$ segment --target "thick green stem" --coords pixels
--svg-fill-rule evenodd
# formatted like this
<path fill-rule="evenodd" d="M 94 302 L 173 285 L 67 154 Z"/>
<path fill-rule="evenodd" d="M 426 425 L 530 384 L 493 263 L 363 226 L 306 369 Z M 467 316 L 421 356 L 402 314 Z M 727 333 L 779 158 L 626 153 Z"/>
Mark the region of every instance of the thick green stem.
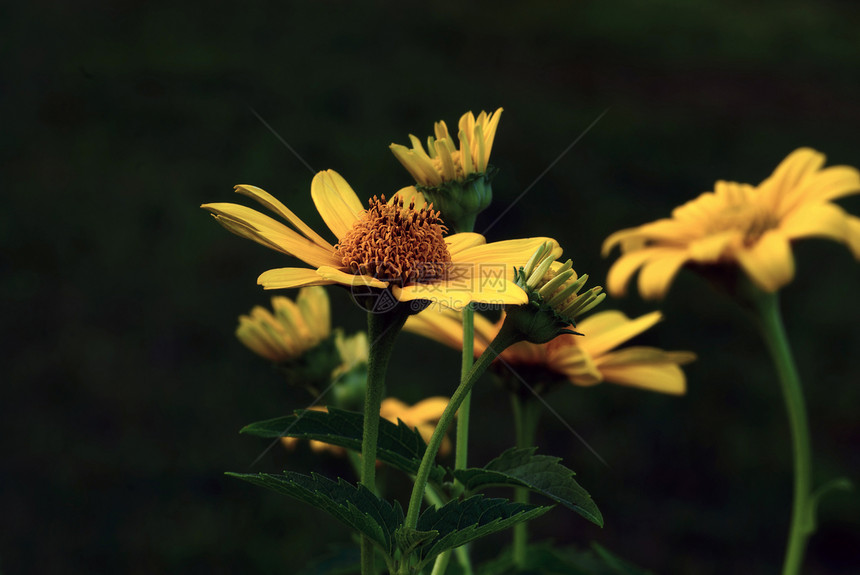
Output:
<path fill-rule="evenodd" d="M 525 448 L 533 447 L 540 413 L 540 406 L 534 401 L 529 398 L 522 398 L 515 394 L 511 394 L 511 399 L 516 435 L 516 447 Z M 515 565 L 520 568 L 526 567 L 527 557 L 528 531 L 526 522 L 520 522 L 513 527 L 513 554 Z M 529 489 L 522 487 L 516 487 L 513 500 L 520 503 L 529 503 Z"/>
<path fill-rule="evenodd" d="M 794 476 L 794 491 L 791 521 L 782 575 L 797 575 L 801 569 L 807 541 L 812 531 L 812 524 L 810 520 L 811 466 L 811 450 L 807 417 L 802 388 L 780 313 L 778 295 L 765 293 L 754 288 L 753 298 L 761 323 L 762 332 L 778 373 L 789 418 L 793 444 Z"/>
<path fill-rule="evenodd" d="M 414 484 L 404 524 L 406 528 L 416 529 L 421 503 L 432 467 L 448 426 L 452 423 L 455 414 L 475 383 L 498 355 L 505 349 L 514 343 L 522 340 L 522 336 L 513 328 L 504 323 L 502 328 L 496 337 L 462 381 L 452 396 L 435 429 L 421 462 Z"/>
<path fill-rule="evenodd" d="M 455 463 L 455 469 L 463 469 L 467 468 L 471 391 L 465 397 L 458 412 L 457 417 Z M 465 380 L 474 363 L 473 351 L 474 347 L 474 311 L 470 304 L 463 309 L 462 315 L 463 327 L 463 347 L 461 367 L 461 381 Z"/>
<path fill-rule="evenodd" d="M 402 328 L 408 315 L 396 307 L 392 312 L 380 314 L 368 313 L 368 337 L 370 344 L 368 362 L 367 383 L 365 392 L 363 429 L 361 459 L 361 484 L 376 493 L 375 473 L 376 469 L 376 457 L 381 404 L 385 389 L 385 378 L 395 338 Z M 362 575 L 371 575 L 375 573 L 374 558 L 374 548 L 371 540 L 364 535 L 361 540 L 361 559 Z"/>

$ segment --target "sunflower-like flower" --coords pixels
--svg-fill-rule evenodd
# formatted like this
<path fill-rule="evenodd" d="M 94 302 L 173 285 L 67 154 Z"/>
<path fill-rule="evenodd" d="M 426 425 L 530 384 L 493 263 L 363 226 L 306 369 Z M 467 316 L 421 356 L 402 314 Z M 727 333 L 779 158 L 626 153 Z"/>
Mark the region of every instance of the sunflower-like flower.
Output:
<path fill-rule="evenodd" d="M 572 267 L 572 263 L 569 259 L 564 263 L 556 262 L 559 252 L 549 241 L 538 247 L 524 266 L 514 270 L 515 281 L 528 295 L 528 304 L 516 306 L 506 306 L 508 322 L 522 335 L 525 340 L 534 343 L 546 343 L 562 333 L 576 334 L 567 328 L 574 324 L 575 317 L 592 309 L 604 299 L 605 295 L 599 286 L 591 288 L 582 294 L 578 293 L 588 279 L 587 273 L 579 277 Z"/>
<path fill-rule="evenodd" d="M 426 152 L 419 138 L 410 133 L 411 149 L 399 144 L 391 144 L 390 148 L 395 156 L 414 178 L 420 191 L 440 210 L 444 218 L 458 231 L 471 231 L 476 216 L 488 206 L 492 199 L 492 189 L 490 183 L 496 170 L 488 163 L 502 109 L 500 108 L 490 115 L 483 111 L 476 118 L 471 111 L 460 117 L 458 136 L 459 148 L 443 120 L 434 124 L 435 136 L 428 136 Z"/>
<path fill-rule="evenodd" d="M 557 244 L 547 238 L 534 238 L 488 243 L 481 234 L 463 233 L 445 236 L 446 228 L 438 212 L 425 205 L 413 187 L 399 191 L 390 202 L 374 196 L 365 210 L 350 185 L 336 172 L 329 170 L 318 173 L 312 181 L 311 194 L 320 215 L 338 240 L 335 246 L 315 232 L 281 202 L 260 188 L 246 185 L 235 186 L 236 191 L 255 199 L 285 219 L 292 227 L 245 206 L 228 203 L 216 203 L 202 205 L 229 231 L 304 261 L 312 268 L 287 267 L 265 271 L 257 280 L 266 290 L 330 284 L 386 290 L 398 301 L 431 300 L 459 309 L 473 301 L 494 304 L 525 303 L 527 296 L 513 281 L 512 266 L 522 265 L 537 246 L 546 241 Z"/>
<path fill-rule="evenodd" d="M 382 402 L 380 412 L 381 417 L 393 423 L 399 420 L 408 426 L 417 430 L 426 442 L 430 439 L 437 423 L 449 401 L 448 398 L 435 396 L 425 399 L 411 406 L 393 397 L 386 398 Z M 311 449 L 316 452 L 327 452 L 337 455 L 343 455 L 346 450 L 342 447 L 311 439 L 309 443 Z M 291 437 L 282 437 L 281 442 L 286 448 L 291 449 L 297 446 L 299 439 Z M 450 449 L 450 440 L 446 437 L 440 449 L 440 454 L 445 455 Z M 327 411 L 326 407 L 314 407 L 310 408 L 315 411 Z"/>
<path fill-rule="evenodd" d="M 275 363 L 282 363 L 299 357 L 331 336 L 331 322 L 329 300 L 323 287 L 308 287 L 300 290 L 295 301 L 283 296 L 276 296 L 271 299 L 272 312 L 260 306 L 254 307 L 249 314 L 240 316 L 236 336 L 243 344 L 258 355 Z"/>
<path fill-rule="evenodd" d="M 614 233 L 605 240 L 602 250 L 605 256 L 618 244 L 623 254 L 610 270 L 607 281 L 608 291 L 614 295 L 623 295 L 631 276 L 641 268 L 638 280 L 640 294 L 647 299 L 663 298 L 679 268 L 688 263 L 706 265 L 723 264 L 738 265 L 758 287 L 767 292 L 774 292 L 790 282 L 794 275 L 794 261 L 789 242 L 806 237 L 823 237 L 847 244 L 856 258 L 860 259 L 860 219 L 850 215 L 830 201 L 860 192 L 860 173 L 849 165 L 824 168 L 825 156 L 809 148 L 802 148 L 793 152 L 781 162 L 772 175 L 757 186 L 717 180 L 713 192 L 707 192 L 674 210 L 671 217 Z"/>
<path fill-rule="evenodd" d="M 674 351 L 668 352 L 654 347 L 634 346 L 622 349 L 615 348 L 647 330 L 662 319 L 660 312 L 653 312 L 632 320 L 620 311 L 609 310 L 594 314 L 580 322 L 577 327 L 583 335 L 563 334 L 545 344 L 519 342 L 503 351 L 495 364 L 507 364 L 516 369 L 535 370 L 539 371 L 537 384 L 550 384 L 557 380 L 568 380 L 577 386 L 590 386 L 605 382 L 635 387 L 670 394 L 684 394 L 686 385 L 685 375 L 679 366 L 693 361 L 696 356 L 692 352 Z M 427 310 L 407 320 L 405 329 L 439 342 L 458 350 L 462 349 L 462 325 L 461 314 L 433 306 Z M 481 355 L 499 332 L 505 320 L 504 316 L 494 323 L 478 313 L 474 315 L 475 334 L 474 351 L 476 357 Z"/>

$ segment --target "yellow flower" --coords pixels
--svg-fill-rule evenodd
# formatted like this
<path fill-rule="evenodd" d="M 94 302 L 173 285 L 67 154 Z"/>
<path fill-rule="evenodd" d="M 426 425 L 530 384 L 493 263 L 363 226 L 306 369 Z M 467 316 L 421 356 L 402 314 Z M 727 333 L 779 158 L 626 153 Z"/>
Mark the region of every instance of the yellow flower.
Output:
<path fill-rule="evenodd" d="M 545 344 L 524 342 L 516 343 L 501 353 L 500 359 L 513 366 L 540 368 L 580 386 L 591 386 L 603 381 L 672 394 L 683 394 L 685 390 L 685 376 L 679 366 L 694 360 L 696 356 L 689 352 L 667 352 L 656 348 L 639 346 L 616 350 L 618 346 L 645 331 L 661 320 L 660 312 L 653 312 L 632 320 L 620 311 L 604 311 L 595 314 L 580 322 L 576 328 L 585 335 L 579 336 L 564 334 Z M 408 319 L 405 329 L 437 341 L 456 349 L 462 349 L 462 326 L 460 314 L 433 306 L 427 310 Z M 480 356 L 498 333 L 505 318 L 493 323 L 479 314 L 474 315 L 475 332 L 474 351 L 476 357 Z"/>
<path fill-rule="evenodd" d="M 860 218 L 849 215 L 830 200 L 860 192 L 860 173 L 849 165 L 824 168 L 825 156 L 809 148 L 801 148 L 790 154 L 767 179 L 757 186 L 717 180 L 713 190 L 673 210 L 672 217 L 614 233 L 605 240 L 602 251 L 606 256 L 616 244 L 621 246 L 622 256 L 611 268 L 607 281 L 608 291 L 615 296 L 623 294 L 632 275 L 641 268 L 638 280 L 640 294 L 650 299 L 663 297 L 678 270 L 686 263 L 739 265 L 755 284 L 766 292 L 774 292 L 791 281 L 794 275 L 794 262 L 789 241 L 807 237 L 823 237 L 847 244 L 856 258 L 860 259 Z"/>
<path fill-rule="evenodd" d="M 429 441 L 436 425 L 450 399 L 443 397 L 430 397 L 411 406 L 395 398 L 387 398 L 383 400 L 379 416 L 395 424 L 399 419 L 409 427 L 417 429 L 425 441 Z M 311 439 L 310 444 L 311 449 L 316 452 L 327 451 L 335 455 L 341 455 L 345 453 L 344 448 Z M 298 442 L 298 438 L 286 437 L 281 437 L 282 444 L 289 449 L 293 449 Z M 450 441 L 446 438 L 440 449 L 440 454 L 445 455 L 450 449 Z M 315 411 L 327 411 L 326 407 L 314 407 L 310 408 Z"/>
<path fill-rule="evenodd" d="M 449 402 L 450 398 L 435 396 L 420 401 L 414 405 L 410 406 L 395 398 L 386 398 L 381 405 L 380 415 L 385 419 L 394 423 L 400 420 L 408 426 L 417 429 L 425 441 L 429 441 L 441 416 Z M 446 436 L 439 451 L 440 455 L 445 455 L 450 449 L 450 442 Z"/>
<path fill-rule="evenodd" d="M 459 150 L 455 145 L 445 122 L 441 121 L 434 124 L 435 135 L 427 138 L 427 152 L 418 138 L 410 133 L 412 148 L 397 144 L 390 144 L 391 151 L 421 186 L 432 187 L 440 186 L 445 182 L 465 179 L 472 174 L 488 172 L 489 159 L 501 114 L 503 110 L 500 108 L 490 115 L 482 110 L 477 119 L 471 111 L 460 117 L 458 134 Z"/>
<path fill-rule="evenodd" d="M 388 289 L 398 301 L 426 300 L 437 301 L 458 309 L 473 301 L 496 304 L 525 303 L 526 295 L 513 281 L 513 266 L 522 265 L 538 245 L 548 238 L 534 238 L 488 243 L 481 234 L 463 233 L 444 237 L 445 225 L 431 206 L 417 207 L 414 202 L 420 197 L 412 187 L 400 191 L 391 203 L 374 197 L 366 211 L 348 183 L 336 172 L 329 170 L 317 174 L 312 181 L 311 195 L 321 216 L 338 240 L 335 246 L 315 232 L 278 200 L 260 188 L 246 185 L 235 186 L 237 192 L 254 198 L 289 222 L 291 227 L 245 206 L 228 203 L 203 204 L 228 231 L 302 260 L 313 269 L 292 267 L 269 270 L 257 279 L 266 290 L 332 284 Z"/>
<path fill-rule="evenodd" d="M 328 297 L 323 287 L 308 287 L 300 290 L 295 302 L 283 296 L 276 296 L 271 299 L 273 313 L 260 306 L 254 307 L 249 315 L 240 316 L 236 335 L 243 344 L 257 354 L 276 363 L 280 363 L 299 357 L 329 337 L 331 332 L 330 310 Z"/>

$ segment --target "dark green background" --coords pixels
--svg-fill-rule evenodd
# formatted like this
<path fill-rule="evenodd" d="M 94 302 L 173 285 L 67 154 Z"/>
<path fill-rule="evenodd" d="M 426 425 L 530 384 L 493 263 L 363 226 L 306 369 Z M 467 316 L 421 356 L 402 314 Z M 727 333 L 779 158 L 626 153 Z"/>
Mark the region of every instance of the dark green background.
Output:
<path fill-rule="evenodd" d="M 237 315 L 269 299 L 254 283 L 258 273 L 293 261 L 222 231 L 198 206 L 203 202 L 233 201 L 232 184 L 253 183 L 274 193 L 318 230 L 324 229 L 308 197 L 312 174 L 250 112 L 256 109 L 314 169 L 335 168 L 366 198 L 410 183 L 386 146 L 430 133 L 433 120 L 455 121 L 466 110 L 505 108 L 493 153 L 495 202 L 477 223 L 486 227 L 606 108 L 607 115 L 487 233 L 490 241 L 533 234 L 557 237 L 579 269 L 601 284 L 611 261 L 599 257 L 600 243 L 610 232 L 660 217 L 723 178 L 758 183 L 796 146 L 817 147 L 835 164 L 860 165 L 860 42 L 857 37 L 858 6 L 850 2 L 727 2 L 455 3 L 189 3 L 21 2 L 2 8 L 2 173 L 6 184 L 0 222 L 3 321 L 2 470 L 0 477 L 0 568 L 5 573 L 291 573 L 328 544 L 350 540 L 346 529 L 307 506 L 222 476 L 223 471 L 321 470 L 331 475 L 351 473 L 345 461 L 274 449 L 252 468 L 265 443 L 236 433 L 243 424 L 302 407 L 307 401 L 233 338 Z M 555 418 L 544 416 L 540 451 L 562 456 L 603 509 L 607 526 L 601 530 L 560 508 L 533 523 L 534 536 L 582 545 L 593 539 L 632 561 L 661 573 L 775 573 L 780 565 L 792 494 L 787 422 L 771 365 L 744 316 L 700 279 L 685 271 L 662 304 L 646 304 L 636 295 L 604 305 L 635 314 L 661 308 L 667 320 L 641 340 L 668 349 L 693 349 L 701 359 L 687 369 L 690 391 L 682 399 L 611 386 L 565 389 L 550 398 L 555 408 L 611 465 L 604 468 Z M 797 278 L 784 292 L 786 320 L 807 390 L 818 480 L 860 475 L 859 267 L 845 247 L 819 240 L 797 246 Z M 404 334 L 390 374 L 390 393 L 408 401 L 453 390 L 459 358 L 447 349 Z M 810 545 L 807 573 L 857 573 L 858 495 L 833 495 L 821 507 L 822 526 Z M 513 443 L 506 398 L 489 379 L 476 390 L 472 460 L 481 464 Z M 345 292 L 330 289 L 338 323 L 357 331 L 364 321 Z M 489 557 L 509 540 L 507 534 L 476 546 L 476 555 Z M 393 494 L 404 497 L 405 481 L 390 473 Z M 860 215 L 858 197 L 840 202 Z"/>

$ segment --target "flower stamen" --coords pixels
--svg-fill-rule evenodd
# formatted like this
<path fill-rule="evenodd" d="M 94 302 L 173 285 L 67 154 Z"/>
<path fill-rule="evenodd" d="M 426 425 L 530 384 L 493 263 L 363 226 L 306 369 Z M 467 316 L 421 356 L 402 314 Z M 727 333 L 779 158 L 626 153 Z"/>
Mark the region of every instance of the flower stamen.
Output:
<path fill-rule="evenodd" d="M 416 210 L 414 201 L 405 207 L 401 197 L 389 204 L 383 195 L 369 200 L 369 207 L 336 247 L 336 252 L 345 267 L 355 274 L 367 275 L 403 286 L 445 280 L 451 261 L 451 256 L 443 237 L 447 229 L 433 205 Z"/>

